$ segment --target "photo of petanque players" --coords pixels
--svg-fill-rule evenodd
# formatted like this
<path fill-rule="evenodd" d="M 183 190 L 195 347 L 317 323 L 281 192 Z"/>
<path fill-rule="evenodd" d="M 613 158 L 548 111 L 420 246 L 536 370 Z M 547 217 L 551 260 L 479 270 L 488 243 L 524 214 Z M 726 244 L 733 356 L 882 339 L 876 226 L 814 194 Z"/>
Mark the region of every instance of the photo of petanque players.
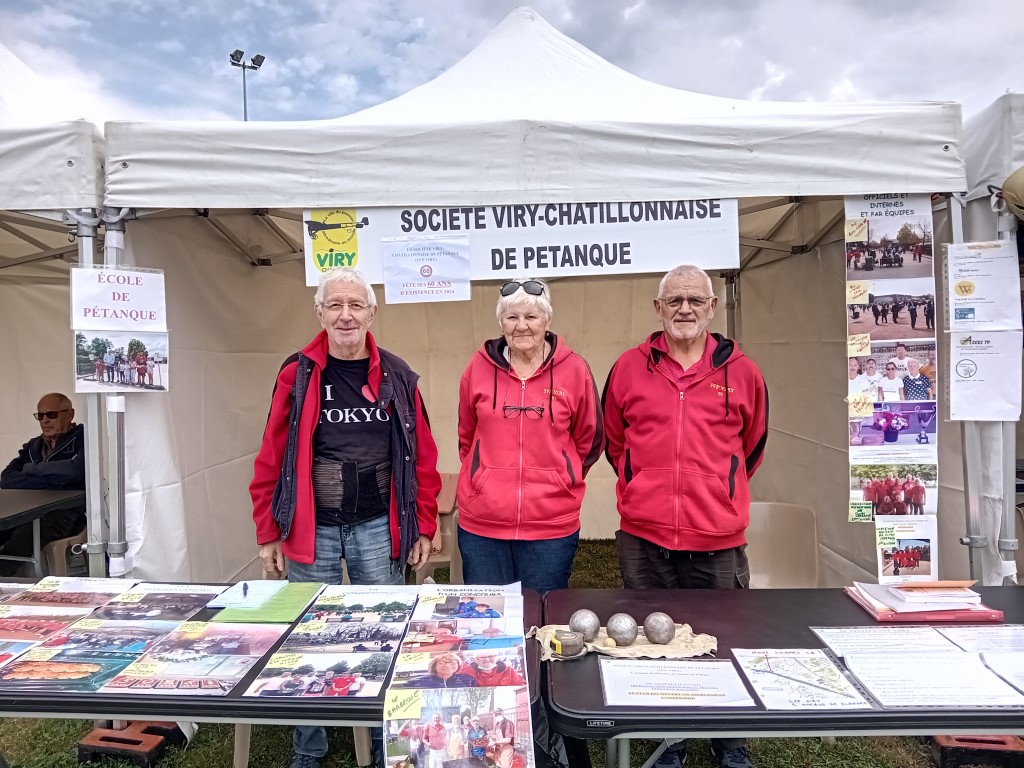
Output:
<path fill-rule="evenodd" d="M 867 240 L 846 241 L 847 280 L 885 279 L 890 277 L 913 278 L 933 276 L 932 216 L 920 216 L 891 219 L 867 219 Z"/>
<path fill-rule="evenodd" d="M 898 539 L 895 547 L 882 547 L 883 575 L 902 576 L 912 575 L 919 576 L 932 576 L 931 559 L 931 542 L 926 539 Z"/>
<path fill-rule="evenodd" d="M 281 646 L 283 650 L 298 652 L 310 652 L 314 651 L 336 653 L 365 652 L 378 652 L 391 653 L 397 651 L 405 628 L 405 624 L 395 623 L 369 623 L 355 622 L 323 623 L 319 621 L 299 623 Z"/>
<path fill-rule="evenodd" d="M 937 464 L 904 464 L 864 465 L 851 465 L 851 500 L 871 502 L 873 515 L 934 515 L 937 511 Z"/>
<path fill-rule="evenodd" d="M 460 619 L 479 619 L 502 618 L 504 610 L 504 597 L 489 595 L 485 596 L 475 595 L 448 596 L 443 602 L 434 605 L 432 618 L 437 619 L 451 618 Z"/>
<path fill-rule="evenodd" d="M 525 687 L 441 689 L 421 691 L 420 717 L 390 720 L 385 723 L 385 749 L 388 768 L 530 768 L 533 764 L 532 736 L 529 725 L 529 696 Z"/>
<path fill-rule="evenodd" d="M 935 339 L 871 342 L 869 354 L 848 358 L 848 392 L 851 397 L 863 393 L 870 395 L 872 401 L 886 403 L 909 401 L 918 402 L 938 400 L 939 388 L 939 375 Z"/>
<path fill-rule="evenodd" d="M 847 309 L 848 336 L 869 334 L 872 341 L 936 337 L 934 284 L 932 278 L 919 279 L 873 280 L 863 304 L 848 304 Z"/>
<path fill-rule="evenodd" d="M 245 696 L 276 697 L 374 697 L 379 693 L 391 665 L 392 655 L 383 653 L 359 654 L 336 654 L 328 653 L 294 654 L 282 652 L 274 654 L 248 690 Z"/>

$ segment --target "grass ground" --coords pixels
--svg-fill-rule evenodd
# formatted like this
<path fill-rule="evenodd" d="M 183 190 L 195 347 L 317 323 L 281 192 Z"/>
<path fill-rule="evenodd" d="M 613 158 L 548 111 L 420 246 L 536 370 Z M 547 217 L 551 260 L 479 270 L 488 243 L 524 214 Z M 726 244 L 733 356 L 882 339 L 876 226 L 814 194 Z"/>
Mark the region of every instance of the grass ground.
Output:
<path fill-rule="evenodd" d="M 838 738 L 834 744 L 827 744 L 818 739 L 756 739 L 751 741 L 750 749 L 759 768 L 927 768 L 931 765 L 929 748 L 917 739 L 908 738 Z M 69 768 L 77 766 L 75 744 L 93 727 L 90 721 L 8 719 L 0 723 L 0 751 L 14 768 Z M 203 724 L 188 749 L 170 750 L 161 764 L 164 768 L 226 768 L 232 764 L 233 726 Z M 573 588 L 614 588 L 622 586 L 613 541 L 583 541 L 577 556 L 570 583 Z M 285 768 L 290 762 L 290 728 L 271 726 L 253 726 L 250 768 Z M 328 729 L 332 746 L 323 768 L 356 768 L 349 729 Z M 690 746 L 688 768 L 715 768 L 708 741 L 696 740 Z M 640 765 L 653 749 L 653 742 L 635 742 L 632 751 L 632 765 Z M 602 768 L 605 756 L 603 743 L 591 742 L 590 751 L 595 768 Z M 111 761 L 104 764 L 105 768 L 130 768 L 130 763 Z M 444 580 L 445 573 L 438 571 L 438 581 Z"/>

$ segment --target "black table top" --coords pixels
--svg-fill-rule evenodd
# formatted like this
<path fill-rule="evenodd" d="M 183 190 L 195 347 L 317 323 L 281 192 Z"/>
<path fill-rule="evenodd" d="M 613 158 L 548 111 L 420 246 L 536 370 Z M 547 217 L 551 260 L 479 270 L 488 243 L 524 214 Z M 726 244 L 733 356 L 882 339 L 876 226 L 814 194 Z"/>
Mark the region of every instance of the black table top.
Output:
<path fill-rule="evenodd" d="M 269 657 L 286 638 L 286 632 L 270 652 L 225 696 L 82 693 L 0 690 L 0 716 L 54 716 L 59 715 L 122 719 L 186 719 L 197 721 L 250 722 L 271 722 L 277 724 L 329 723 L 347 724 L 380 723 L 383 716 L 384 692 L 390 682 L 390 674 L 378 697 L 356 697 L 290 698 L 244 696 Z M 536 641 L 528 640 L 527 645 L 527 661 L 531 703 L 539 699 L 540 662 Z M 524 595 L 524 623 L 527 628 L 540 624 L 542 605 L 539 593 L 527 591 Z M 220 609 L 205 609 L 190 620 L 209 622 Z"/>
<path fill-rule="evenodd" d="M 86 494 L 81 490 L 38 490 L 0 489 L 0 530 L 7 530 L 42 517 L 50 511 L 73 507 L 84 503 Z"/>
<path fill-rule="evenodd" d="M 823 732 L 906 733 L 921 732 L 960 733 L 969 730 L 999 733 L 1024 732 L 1024 710 L 995 710 L 883 709 L 848 711 L 768 711 L 761 708 L 658 707 L 609 707 L 604 704 L 597 654 L 589 654 L 581 660 L 548 664 L 546 691 L 555 727 L 566 735 L 587 738 L 604 738 L 638 732 L 687 733 L 794 733 Z M 680 623 L 688 623 L 695 633 L 711 634 L 719 640 L 717 658 L 732 658 L 731 648 L 825 648 L 809 626 L 855 626 L 878 625 L 865 611 L 838 589 L 766 590 L 564 590 L 548 593 L 543 604 L 545 624 L 566 624 L 574 610 L 585 607 L 595 611 L 604 623 L 612 613 L 627 612 L 640 622 L 652 611 L 664 611 Z M 1024 592 L 1016 587 L 979 588 L 984 604 L 1004 611 L 1006 623 L 1024 623 Z M 755 703 L 759 699 L 747 686 Z"/>

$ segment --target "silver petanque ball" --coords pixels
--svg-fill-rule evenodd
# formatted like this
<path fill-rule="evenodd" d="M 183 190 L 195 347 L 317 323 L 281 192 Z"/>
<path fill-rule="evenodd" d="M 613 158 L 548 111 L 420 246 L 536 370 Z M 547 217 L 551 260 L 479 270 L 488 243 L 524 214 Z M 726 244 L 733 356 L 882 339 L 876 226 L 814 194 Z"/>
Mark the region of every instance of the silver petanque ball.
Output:
<path fill-rule="evenodd" d="M 579 609 L 570 616 L 569 626 L 572 631 L 583 633 L 585 642 L 593 642 L 597 637 L 601 626 L 599 618 L 593 611 L 586 609 Z"/>
<path fill-rule="evenodd" d="M 618 646 L 629 646 L 634 642 L 638 634 L 638 627 L 636 622 L 631 615 L 623 613 L 618 613 L 611 616 L 608 620 L 606 627 L 607 635 L 614 640 Z"/>
<path fill-rule="evenodd" d="M 674 621 L 670 616 L 662 612 L 653 612 L 644 620 L 644 633 L 648 641 L 655 644 L 666 644 L 672 641 L 676 630 Z"/>

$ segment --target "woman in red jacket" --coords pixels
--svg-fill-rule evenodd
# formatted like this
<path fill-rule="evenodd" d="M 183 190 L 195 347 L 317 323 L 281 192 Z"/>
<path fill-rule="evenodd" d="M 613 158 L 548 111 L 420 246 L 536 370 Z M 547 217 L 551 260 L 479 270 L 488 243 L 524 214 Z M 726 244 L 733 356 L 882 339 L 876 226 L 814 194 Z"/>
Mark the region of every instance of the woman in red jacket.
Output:
<path fill-rule="evenodd" d="M 496 312 L 502 336 L 485 342 L 471 359 L 461 378 L 458 431 L 461 468 L 458 485 L 459 545 L 463 558 L 464 580 L 466 584 L 500 584 L 521 581 L 524 587 L 543 591 L 566 588 L 579 537 L 581 504 L 585 493 L 585 476 L 604 446 L 599 394 L 588 364 L 549 329 L 553 313 L 548 286 L 543 281 L 530 279 L 502 284 Z"/>

